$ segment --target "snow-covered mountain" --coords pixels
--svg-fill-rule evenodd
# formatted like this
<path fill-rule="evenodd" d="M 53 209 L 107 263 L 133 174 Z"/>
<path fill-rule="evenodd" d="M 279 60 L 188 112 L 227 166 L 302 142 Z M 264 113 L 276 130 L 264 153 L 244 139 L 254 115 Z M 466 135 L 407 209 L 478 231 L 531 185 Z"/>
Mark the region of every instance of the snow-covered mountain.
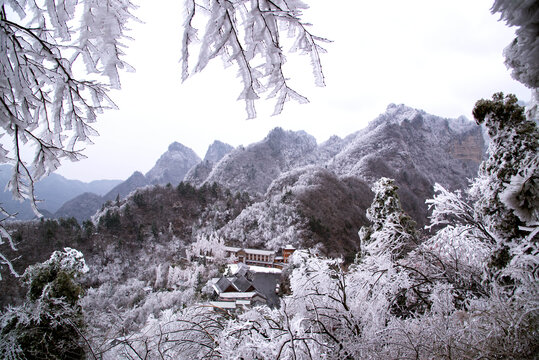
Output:
<path fill-rule="evenodd" d="M 228 241 L 240 243 L 248 246 L 277 249 L 289 244 L 299 248 L 317 248 L 322 253 L 335 256 L 358 253 L 359 247 L 357 232 L 359 228 L 367 223 L 365 211 L 372 201 L 372 193 L 368 185 L 356 177 L 339 177 L 323 167 L 310 165 L 286 172 L 272 182 L 262 201 L 257 202 L 244 209 L 239 216 L 220 229 L 220 235 Z"/>
<path fill-rule="evenodd" d="M 276 127 L 261 141 L 248 146 L 235 148 L 216 140 L 209 148 L 204 159 L 200 160 L 192 150 L 178 143 L 173 143 L 146 175 L 136 172 L 129 179 L 115 187 L 104 196 L 104 201 L 122 198 L 137 188 L 149 185 L 170 183 L 175 186 L 183 180 L 197 186 L 216 182 L 235 192 L 246 192 L 260 200 L 272 196 L 266 193 L 275 180 L 288 177 L 287 173 L 300 171 L 310 174 L 312 169 L 324 169 L 335 177 L 337 182 L 353 178 L 365 185 L 369 186 L 381 176 L 394 178 L 400 188 L 399 192 L 405 209 L 421 226 L 426 222 L 427 210 L 424 201 L 432 196 L 433 183 L 437 182 L 451 189 L 466 188 L 469 179 L 474 177 L 486 147 L 480 127 L 464 118 L 454 119 L 441 118 L 407 106 L 390 104 L 384 113 L 369 123 L 367 127 L 342 139 L 334 135 L 319 145 L 311 135 L 303 131 L 288 131 Z M 295 209 L 303 214 L 304 210 Z"/>
<path fill-rule="evenodd" d="M 400 105 L 391 104 L 384 113 L 371 122 L 366 128 L 356 133 L 352 140 L 336 156 L 326 163 L 327 167 L 339 176 L 356 176 L 370 184 L 383 176 L 395 179 L 400 189 L 400 194 L 405 210 L 412 214 L 419 223 L 423 224 L 427 214 L 427 209 L 424 203 L 425 199 L 432 196 L 432 186 L 437 182 L 450 189 L 462 189 L 467 187 L 469 180 L 475 176 L 486 147 L 482 132 L 479 126 L 463 117 L 456 119 L 447 119 L 428 114 L 423 111 Z"/>
<path fill-rule="evenodd" d="M 223 157 L 234 149 L 231 145 L 222 142 L 216 139 L 208 148 L 203 161 L 209 162 L 216 163 L 222 159 Z"/>
<path fill-rule="evenodd" d="M 154 167 L 148 171 L 145 175 L 150 184 L 165 184 L 170 183 L 175 185 L 183 180 L 188 171 L 194 166 L 198 164 L 201 160 L 193 150 L 175 141 L 174 143 L 170 144 L 167 151 L 158 159 Z"/>
<path fill-rule="evenodd" d="M 327 169 L 339 177 L 356 177 L 369 185 L 382 176 L 396 179 L 405 209 L 422 225 L 426 222 L 427 210 L 424 201 L 432 196 L 433 185 L 437 182 L 450 189 L 466 188 L 469 179 L 475 176 L 486 147 L 480 127 L 463 117 L 456 119 L 448 119 L 428 114 L 424 111 L 401 105 L 390 104 L 386 111 L 374 120 L 364 129 L 342 139 L 334 136 L 318 146 L 313 137 L 303 132 L 284 131 L 280 128 L 273 129 L 264 140 L 231 152 L 212 168 L 206 179 L 202 180 L 204 173 L 199 165 L 197 176 L 188 179 L 196 185 L 217 182 L 235 191 L 247 191 L 253 195 L 263 196 L 273 181 L 289 172 L 310 164 Z"/>
<path fill-rule="evenodd" d="M 196 184 L 200 184 L 208 177 L 212 170 L 215 164 L 219 162 L 223 157 L 229 153 L 234 149 L 231 145 L 223 143 L 223 142 L 216 140 L 209 147 L 207 151 L 203 161 L 191 168 L 185 176 L 184 180 L 191 183 Z"/>
<path fill-rule="evenodd" d="M 145 175 L 138 171 L 136 171 L 126 180 L 117 185 L 101 197 L 92 196 L 87 194 L 83 194 L 72 199 L 65 203 L 54 215 L 54 217 L 75 217 L 77 220 L 82 221 L 92 216 L 105 202 L 123 198 L 133 191 L 139 188 L 150 185 L 163 185 L 169 183 L 176 185 L 182 181 L 188 170 L 201 161 L 193 150 L 177 142 L 170 144 L 167 151 L 161 155 L 154 166 Z"/>
<path fill-rule="evenodd" d="M 224 238 L 251 246 L 261 246 L 275 248 L 288 244 L 304 247 L 318 246 L 320 252 L 330 255 L 354 254 L 359 248 L 358 228 L 367 224 L 365 212 L 372 200 L 370 185 L 382 176 L 394 178 L 399 187 L 399 192 L 404 208 L 418 223 L 420 227 L 427 222 L 428 210 L 424 200 L 433 196 L 433 185 L 437 182 L 450 189 L 462 189 L 467 187 L 468 180 L 475 176 L 484 153 L 485 145 L 480 127 L 464 118 L 454 119 L 445 119 L 402 105 L 390 105 L 385 113 L 374 120 L 364 129 L 343 139 L 333 137 L 316 147 L 303 147 L 302 155 L 292 159 L 296 166 L 290 170 L 278 166 L 279 151 L 275 157 L 269 155 L 256 157 L 252 156 L 259 148 L 266 146 L 267 139 L 251 146 L 242 152 L 233 152 L 217 166 L 210 176 L 233 188 L 247 188 L 265 191 L 263 198 L 245 209 L 239 216 L 219 231 Z M 235 177 L 232 183 L 228 183 L 225 165 L 233 169 L 270 169 L 264 172 L 265 182 L 256 183 L 257 178 Z M 288 149 L 293 148 L 297 141 L 282 146 Z M 281 136 L 282 142 L 294 137 Z M 307 135 L 294 134 L 299 137 Z"/>
<path fill-rule="evenodd" d="M 68 179 L 60 175 L 53 173 L 35 184 L 35 196 L 39 200 L 38 207 L 42 212 L 46 216 L 55 212 L 67 201 L 77 196 L 86 192 L 90 192 L 100 196 L 105 194 L 118 184 L 121 183 L 121 180 L 99 180 L 86 183 L 81 181 Z M 33 219 L 35 215 L 31 208 L 29 201 L 21 202 L 14 200 L 11 193 L 4 190 L 11 177 L 11 173 L 12 169 L 10 165 L 0 165 L 0 187 L 2 190 L 0 193 L 0 204 L 11 214 L 17 214 L 17 219 L 22 220 Z"/>
<path fill-rule="evenodd" d="M 246 191 L 254 195 L 263 195 L 273 180 L 283 173 L 299 166 L 317 162 L 317 144 L 315 138 L 303 131 L 286 131 L 281 128 L 275 128 L 261 141 L 245 147 L 240 147 L 231 152 L 217 163 L 204 181 L 194 184 L 199 185 L 216 182 L 226 186 L 233 191 Z"/>
<path fill-rule="evenodd" d="M 121 183 L 116 186 L 103 196 L 103 201 L 111 201 L 116 199 L 117 197 L 122 198 L 126 196 L 135 189 L 149 185 L 148 179 L 139 171 L 135 171 L 128 179 Z"/>

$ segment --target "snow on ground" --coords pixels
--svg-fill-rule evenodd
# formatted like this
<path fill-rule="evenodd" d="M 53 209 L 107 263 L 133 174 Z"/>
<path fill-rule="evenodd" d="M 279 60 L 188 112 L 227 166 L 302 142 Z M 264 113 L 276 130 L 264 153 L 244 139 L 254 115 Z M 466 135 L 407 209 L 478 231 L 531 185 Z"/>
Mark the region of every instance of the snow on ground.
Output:
<path fill-rule="evenodd" d="M 275 268 L 271 268 L 260 266 L 249 265 L 248 267 L 249 271 L 251 271 L 257 273 L 270 273 L 279 274 L 281 273 L 281 269 Z M 238 268 L 238 264 L 228 264 L 227 267 L 228 273 L 234 274 L 237 272 Z"/>

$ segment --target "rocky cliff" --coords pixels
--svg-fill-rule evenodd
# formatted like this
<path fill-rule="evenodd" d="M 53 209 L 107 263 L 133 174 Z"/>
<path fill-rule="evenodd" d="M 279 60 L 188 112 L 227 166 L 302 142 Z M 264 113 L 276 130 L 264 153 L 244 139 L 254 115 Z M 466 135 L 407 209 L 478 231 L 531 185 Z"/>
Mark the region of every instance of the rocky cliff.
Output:
<path fill-rule="evenodd" d="M 172 185 L 176 185 L 183 180 L 188 171 L 194 166 L 198 164 L 201 160 L 193 150 L 177 142 L 174 142 L 169 146 L 167 151 L 158 159 L 154 167 L 147 172 L 145 175 L 150 184 L 163 184 L 171 183 Z"/>
<path fill-rule="evenodd" d="M 269 133 L 266 138 L 261 141 L 245 147 L 238 148 L 231 152 L 216 165 L 204 182 L 209 183 L 215 182 L 223 184 L 234 191 L 246 191 L 255 195 L 263 195 L 273 180 L 284 172 L 303 165 L 317 162 L 317 144 L 314 137 L 302 131 L 295 132 L 291 131 L 286 131 L 281 128 L 276 128 Z"/>
<path fill-rule="evenodd" d="M 185 176 L 184 180 L 192 184 L 196 185 L 200 185 L 206 180 L 216 164 L 224 157 L 234 149 L 231 145 L 226 144 L 220 141 L 216 140 L 209 147 L 207 151 L 203 161 L 191 168 Z"/>

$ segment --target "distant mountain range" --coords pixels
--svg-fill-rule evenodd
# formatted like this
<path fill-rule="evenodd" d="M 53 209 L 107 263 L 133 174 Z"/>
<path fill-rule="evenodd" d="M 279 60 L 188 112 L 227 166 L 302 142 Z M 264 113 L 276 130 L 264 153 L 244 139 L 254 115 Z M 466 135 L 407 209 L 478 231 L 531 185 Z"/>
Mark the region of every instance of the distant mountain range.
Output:
<path fill-rule="evenodd" d="M 297 199 L 316 197 L 315 184 L 320 188 L 335 186 L 344 188 L 335 198 L 344 201 L 343 196 L 362 197 L 355 192 L 369 192 L 369 186 L 379 177 L 384 176 L 396 179 L 404 207 L 421 225 L 425 223 L 427 215 L 425 199 L 432 196 L 432 186 L 436 181 L 451 189 L 466 188 L 469 179 L 474 177 L 486 147 L 481 128 L 463 117 L 456 119 L 445 119 L 402 105 L 391 104 L 384 113 L 374 120 L 365 128 L 342 139 L 335 136 L 320 144 L 310 135 L 303 131 L 286 131 L 280 128 L 273 129 L 263 140 L 245 147 L 234 148 L 227 144 L 217 141 L 210 145 L 203 161 L 189 148 L 177 142 L 171 144 L 168 149 L 157 161 L 154 167 L 144 175 L 137 171 L 124 181 L 104 181 L 87 184 L 68 180 L 54 173 L 36 186 L 36 193 L 46 199 L 42 207 L 54 217 L 74 217 L 80 221 L 87 219 L 103 206 L 105 202 L 123 198 L 138 188 L 153 185 L 177 184 L 183 181 L 199 186 L 216 182 L 235 192 L 247 192 L 258 200 L 273 196 L 278 192 L 281 196 L 292 191 Z M 362 210 L 354 211 L 354 216 L 361 218 L 366 204 L 361 201 Z M 298 183 L 299 179 L 310 184 L 300 189 Z M 319 221 L 323 214 L 317 214 L 312 221 Z M 4 193 L 3 203 L 8 204 L 8 198 Z M 0 175 L 10 174 L 3 170 Z"/>
<path fill-rule="evenodd" d="M 89 218 L 107 202 L 125 198 L 130 193 L 138 188 L 153 185 L 165 185 L 169 183 L 175 186 L 184 179 L 189 170 L 202 163 L 212 163 L 223 157 L 232 147 L 217 141 L 209 147 L 207 157 L 209 160 L 202 161 L 193 150 L 177 142 L 170 144 L 166 152 L 159 158 L 154 166 L 145 175 L 138 171 L 134 172 L 127 180 L 118 184 L 102 196 L 96 198 L 95 194 L 82 194 L 65 203 L 54 215 L 54 217 L 75 217 L 79 222 Z"/>
<path fill-rule="evenodd" d="M 42 200 L 38 203 L 38 208 L 42 211 L 45 216 L 51 216 L 67 201 L 83 193 L 92 193 L 98 195 L 104 195 L 114 187 L 122 182 L 121 180 L 99 180 L 88 183 L 76 180 L 71 180 L 57 174 L 53 173 L 35 184 L 35 193 L 38 200 Z M 23 220 L 32 219 L 36 216 L 30 206 L 29 201 L 21 202 L 14 200 L 11 193 L 6 190 L 0 193 L 0 202 L 3 208 L 12 214 L 17 214 L 17 219 Z M 4 190 L 12 175 L 11 165 L 0 165 L 0 186 Z"/>

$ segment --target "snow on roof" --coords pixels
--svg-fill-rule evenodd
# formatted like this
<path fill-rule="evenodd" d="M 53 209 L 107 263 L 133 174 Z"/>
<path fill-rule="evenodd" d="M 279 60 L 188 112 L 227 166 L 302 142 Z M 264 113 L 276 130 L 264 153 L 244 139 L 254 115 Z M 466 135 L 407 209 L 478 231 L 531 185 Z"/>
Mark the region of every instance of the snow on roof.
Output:
<path fill-rule="evenodd" d="M 233 273 L 234 275 L 239 276 L 245 276 L 249 270 L 249 266 L 244 263 L 239 263 L 237 264 L 237 268 Z"/>
<path fill-rule="evenodd" d="M 228 251 L 233 252 L 237 252 L 241 250 L 245 251 L 246 253 L 258 255 L 265 255 L 270 256 L 276 253 L 272 250 L 263 250 L 257 249 L 241 248 L 225 246 L 225 250 Z"/>
<path fill-rule="evenodd" d="M 282 273 L 281 269 L 277 268 L 272 268 L 261 266 L 249 265 L 247 269 L 251 272 L 258 273 Z M 238 270 L 238 265 L 240 264 L 229 264 L 228 263 L 227 268 L 230 274 L 236 274 Z"/>
<path fill-rule="evenodd" d="M 215 307 L 227 309 L 235 309 L 236 307 L 236 302 L 232 301 L 212 301 L 211 303 L 210 301 L 210 305 Z"/>
<path fill-rule="evenodd" d="M 267 250 L 251 249 L 244 249 L 246 253 L 254 254 L 259 255 L 265 255 L 270 256 L 275 254 L 275 251 L 271 250 Z"/>
<path fill-rule="evenodd" d="M 256 296 L 257 295 L 263 297 L 265 297 L 263 295 L 255 291 L 251 292 L 232 292 L 222 293 L 221 296 L 224 299 L 243 298 L 252 298 Z"/>
<path fill-rule="evenodd" d="M 250 267 L 250 271 L 252 272 L 259 273 L 281 273 L 282 271 L 281 269 L 277 268 L 272 268 L 261 266 L 255 266 L 251 265 Z"/>

